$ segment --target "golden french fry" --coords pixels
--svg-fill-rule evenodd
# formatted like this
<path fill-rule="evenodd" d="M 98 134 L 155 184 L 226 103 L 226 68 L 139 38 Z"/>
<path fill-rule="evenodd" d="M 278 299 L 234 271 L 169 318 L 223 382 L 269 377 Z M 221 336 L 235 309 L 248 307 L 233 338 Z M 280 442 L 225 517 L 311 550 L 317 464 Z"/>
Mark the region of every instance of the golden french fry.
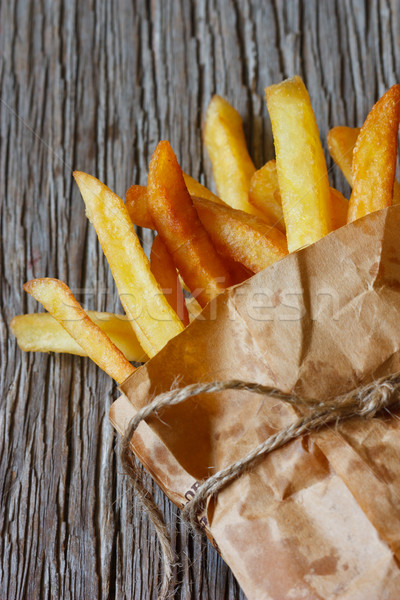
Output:
<path fill-rule="evenodd" d="M 165 141 L 159 143 L 153 155 L 149 168 L 147 192 L 148 204 L 152 219 L 161 238 L 165 244 L 181 276 L 202 306 L 232 284 L 230 273 L 225 267 L 212 244 L 210 239 L 199 219 L 184 181 L 181 169 L 169 143 Z"/>
<path fill-rule="evenodd" d="M 49 278 L 33 279 L 23 285 L 24 290 L 34 297 L 37 301 L 41 303 L 45 308 L 77 342 L 92 360 L 118 383 L 124 382 L 135 369 L 128 361 L 122 353 L 113 343 L 104 331 L 99 328 L 89 317 L 77 301 L 68 287 L 61 281 Z"/>
<path fill-rule="evenodd" d="M 373 107 L 360 131 L 354 150 L 352 167 L 353 181 L 353 188 L 349 203 L 348 222 L 351 222 L 368 214 L 391 205 L 392 201 L 395 176 L 400 115 L 400 85 L 396 84 L 387 91 Z"/>
<path fill-rule="evenodd" d="M 331 212 L 332 226 L 332 230 L 335 230 L 347 224 L 347 219 L 349 203 L 347 199 L 340 192 L 334 188 L 330 188 Z"/>
<path fill-rule="evenodd" d="M 215 247 L 220 254 L 238 262 L 254 273 L 263 269 L 287 255 L 286 237 L 277 229 L 270 226 L 256 216 L 199 198 L 193 198 L 194 205 L 201 220 L 209 234 Z"/>
<path fill-rule="evenodd" d="M 275 226 L 284 233 L 286 229 L 283 214 L 281 197 L 275 160 L 270 160 L 260 169 L 255 172 L 250 181 L 249 196 L 250 203 L 263 213 L 268 220 Z"/>
<path fill-rule="evenodd" d="M 353 151 L 361 128 L 355 128 L 342 126 L 338 126 L 331 129 L 328 133 L 327 138 L 328 148 L 331 156 L 342 172 L 351 187 L 353 184 L 352 171 Z"/>
<path fill-rule="evenodd" d="M 181 332 L 185 327 L 168 303 L 150 268 L 150 264 L 141 246 L 126 208 L 121 199 L 97 179 L 83 172 L 75 172 L 74 176 L 86 206 L 86 214 L 96 230 L 99 240 L 109 264 L 117 287 L 121 302 L 140 343 L 147 355 L 152 358 L 172 338 Z"/>
<path fill-rule="evenodd" d="M 87 353 L 59 323 L 50 313 L 37 313 L 20 315 L 13 318 L 10 324 L 11 331 L 16 336 L 18 345 L 21 350 L 26 351 L 65 353 L 87 357 Z M 110 339 L 124 355 L 128 361 L 141 362 L 148 360 L 131 328 L 126 316 L 103 312 L 87 311 L 88 317 L 103 331 L 108 335 Z"/>
<path fill-rule="evenodd" d="M 146 186 L 132 185 L 126 193 L 126 207 L 133 224 L 137 226 L 154 230 L 156 229 L 149 207 L 147 187 Z"/>
<path fill-rule="evenodd" d="M 150 257 L 150 263 L 152 272 L 161 287 L 166 298 L 185 326 L 189 325 L 189 317 L 184 296 L 174 262 L 160 236 L 156 236 L 152 245 Z"/>
<path fill-rule="evenodd" d="M 287 254 L 286 238 L 280 231 L 253 215 L 234 209 L 229 206 L 210 202 L 203 198 L 192 197 L 192 201 L 202 224 L 210 236 L 215 247 L 221 256 L 227 257 L 243 265 L 253 273 L 266 267 Z M 156 228 L 147 208 L 148 196 L 146 188 L 137 186 L 133 193 L 128 189 L 126 205 L 129 213 L 134 224 L 144 226 L 151 229 Z M 234 280 L 237 284 L 236 274 Z"/>
<path fill-rule="evenodd" d="M 272 124 L 276 155 L 276 162 L 288 243 L 288 247 L 290 252 L 319 240 L 331 230 L 329 183 L 325 159 L 320 140 L 317 124 L 308 93 L 301 78 L 297 76 L 278 84 L 266 88 L 267 104 Z"/>
<path fill-rule="evenodd" d="M 225 204 L 219 197 L 214 194 L 207 188 L 201 184 L 196 180 L 184 172 L 183 171 L 183 176 L 185 183 L 190 195 L 208 199 L 209 200 L 216 202 L 220 204 Z"/>
<path fill-rule="evenodd" d="M 361 128 L 355 128 L 342 126 L 338 126 L 333 128 L 329 131 L 327 136 L 328 148 L 332 158 L 342 171 L 347 181 L 352 188 L 353 185 L 352 165 L 353 159 L 353 152 Z M 393 189 L 393 204 L 400 204 L 400 185 L 397 179 L 395 179 Z"/>
<path fill-rule="evenodd" d="M 223 202 L 233 207 L 262 217 L 258 210 L 249 203 L 248 194 L 251 179 L 256 170 L 248 152 L 242 124 L 241 116 L 227 101 L 218 95 L 214 95 L 207 110 L 204 128 L 204 140 L 211 162 L 218 195 Z"/>

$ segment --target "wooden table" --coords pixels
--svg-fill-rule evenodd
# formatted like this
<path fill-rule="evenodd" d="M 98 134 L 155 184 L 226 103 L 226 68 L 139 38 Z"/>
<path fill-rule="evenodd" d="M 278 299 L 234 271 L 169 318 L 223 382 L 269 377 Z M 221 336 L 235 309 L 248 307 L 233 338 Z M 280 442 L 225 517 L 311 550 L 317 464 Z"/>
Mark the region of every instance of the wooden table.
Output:
<path fill-rule="evenodd" d="M 136 504 L 118 458 L 118 439 L 107 419 L 109 406 L 118 393 L 115 385 L 88 360 L 67 356 L 20 353 L 8 327 L 12 316 L 39 308 L 22 290 L 22 282 L 37 276 L 54 276 L 66 281 L 88 309 L 120 310 L 113 280 L 92 228 L 85 219 L 83 205 L 70 171 L 75 168 L 94 174 L 122 196 L 130 183 L 145 183 L 148 162 L 158 140 L 169 138 L 186 172 L 212 186 L 210 166 L 201 141 L 202 118 L 214 91 L 226 97 L 243 114 L 248 144 L 257 167 L 273 156 L 271 132 L 264 100 L 264 86 L 299 72 L 305 78 L 324 141 L 329 127 L 341 124 L 360 125 L 375 100 L 400 76 L 400 3 L 395 0 L 356 1 L 310 0 L 197 0 L 114 0 L 3 0 L 0 5 L 0 76 L 1 322 L 0 492 L 2 497 L 0 552 L 0 599 L 155 599 L 160 566 L 154 533 Z M 156 491 L 181 561 L 175 570 L 176 598 L 218 600 L 244 598 L 230 572 L 212 548 L 198 536 L 191 537 L 172 504 Z M 348 194 L 343 178 L 333 167 L 332 182 Z M 151 234 L 143 230 L 143 243 L 148 250 Z"/>

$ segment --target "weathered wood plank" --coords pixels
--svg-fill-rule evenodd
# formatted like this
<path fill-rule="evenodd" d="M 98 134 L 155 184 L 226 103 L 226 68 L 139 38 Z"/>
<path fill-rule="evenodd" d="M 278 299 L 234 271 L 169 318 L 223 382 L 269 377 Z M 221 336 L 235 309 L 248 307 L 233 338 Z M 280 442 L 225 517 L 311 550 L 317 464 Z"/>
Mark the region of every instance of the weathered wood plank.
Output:
<path fill-rule="evenodd" d="M 323 137 L 331 126 L 339 124 L 361 125 L 369 107 L 386 88 L 399 79 L 400 7 L 395 0 L 354 1 L 246 0 L 151 1 L 103 0 L 56 2 L 49 0 L 5 0 L 0 3 L 0 200 L 1 345 L 0 350 L 1 401 L 0 426 L 0 598 L 114 598 L 155 599 L 159 568 L 158 551 L 153 532 L 136 505 L 118 459 L 116 436 L 108 422 L 108 409 L 117 392 L 111 381 L 86 360 L 65 356 L 25 355 L 19 352 L 7 326 L 14 314 L 38 309 L 33 301 L 22 293 L 22 282 L 32 277 L 47 275 L 64 279 L 87 307 L 111 310 L 119 306 L 113 281 L 92 229 L 87 224 L 79 195 L 70 175 L 74 167 L 95 174 L 121 195 L 132 182 L 145 183 L 148 162 L 158 139 L 169 138 L 185 169 L 211 186 L 211 169 L 201 141 L 202 116 L 213 92 L 226 96 L 242 113 L 251 152 L 258 166 L 273 155 L 271 132 L 264 100 L 264 86 L 299 72 L 306 80 Z M 188 534 L 172 504 L 156 491 L 172 532 L 181 563 L 175 570 L 178 599 L 236 599 L 244 598 L 227 567 L 207 543 Z M 341 175 L 332 167 L 332 180 L 344 191 L 348 191 Z M 142 231 L 147 250 L 152 234 Z"/>

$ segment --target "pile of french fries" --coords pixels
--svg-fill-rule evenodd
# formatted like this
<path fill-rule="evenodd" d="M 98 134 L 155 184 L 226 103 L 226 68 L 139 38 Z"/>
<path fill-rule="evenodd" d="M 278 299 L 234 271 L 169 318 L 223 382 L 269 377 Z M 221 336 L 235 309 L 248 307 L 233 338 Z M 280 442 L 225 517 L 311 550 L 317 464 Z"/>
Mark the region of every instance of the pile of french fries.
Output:
<path fill-rule="evenodd" d="M 217 95 L 212 98 L 205 117 L 204 140 L 212 165 L 217 195 L 183 172 L 169 143 L 165 140 L 159 143 L 150 162 L 147 186 L 133 185 L 126 193 L 126 203 L 97 179 L 82 172 L 73 173 L 85 203 L 87 216 L 94 226 L 113 275 L 126 316 L 84 310 L 64 283 L 48 278 L 31 280 L 23 288 L 43 305 L 47 313 L 20 315 L 11 320 L 11 328 L 21 349 L 26 351 L 65 352 L 89 357 L 120 384 L 135 370 L 131 362 L 141 362 L 155 355 L 172 338 L 180 333 L 207 303 L 230 286 L 239 284 L 292 252 L 317 241 L 335 229 L 370 213 L 400 202 L 400 185 L 395 179 L 400 108 L 400 84 L 390 88 L 371 110 L 362 128 L 336 127 L 328 133 L 328 146 L 331 155 L 353 189 L 349 201 L 329 184 L 327 167 L 316 121 L 307 91 L 300 76 L 266 88 L 267 105 L 272 124 L 276 157 L 257 171 L 247 150 L 241 116 L 227 101 Z M 157 231 L 148 261 L 135 230 L 135 225 Z"/>

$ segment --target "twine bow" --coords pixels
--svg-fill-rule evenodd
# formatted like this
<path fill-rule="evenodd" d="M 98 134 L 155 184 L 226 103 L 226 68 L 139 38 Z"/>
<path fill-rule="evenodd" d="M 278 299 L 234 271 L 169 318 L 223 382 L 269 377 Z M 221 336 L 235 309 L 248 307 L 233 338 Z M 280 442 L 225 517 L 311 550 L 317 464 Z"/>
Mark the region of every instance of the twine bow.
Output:
<path fill-rule="evenodd" d="M 192 384 L 180 389 L 173 389 L 157 396 L 147 405 L 139 410 L 128 426 L 121 443 L 121 457 L 123 465 L 132 482 L 139 502 L 154 525 L 162 552 L 163 562 L 163 580 L 159 596 L 160 600 L 167 598 L 175 558 L 170 539 L 162 514 L 155 503 L 152 495 L 143 485 L 140 475 L 133 463 L 130 445 L 133 435 L 139 424 L 165 407 L 176 405 L 200 394 L 220 392 L 226 390 L 240 390 L 275 398 L 296 407 L 302 414 L 296 421 L 266 439 L 241 459 L 222 469 L 201 483 L 195 495 L 183 508 L 182 517 L 196 530 L 201 530 L 198 517 L 205 507 L 207 499 L 215 495 L 223 488 L 249 468 L 254 466 L 269 453 L 281 447 L 290 441 L 333 422 L 337 423 L 355 417 L 372 418 L 380 411 L 397 403 L 400 399 L 400 372 L 398 372 L 334 398 L 319 402 L 310 401 L 293 394 L 286 394 L 275 388 L 258 384 L 235 380 Z"/>

